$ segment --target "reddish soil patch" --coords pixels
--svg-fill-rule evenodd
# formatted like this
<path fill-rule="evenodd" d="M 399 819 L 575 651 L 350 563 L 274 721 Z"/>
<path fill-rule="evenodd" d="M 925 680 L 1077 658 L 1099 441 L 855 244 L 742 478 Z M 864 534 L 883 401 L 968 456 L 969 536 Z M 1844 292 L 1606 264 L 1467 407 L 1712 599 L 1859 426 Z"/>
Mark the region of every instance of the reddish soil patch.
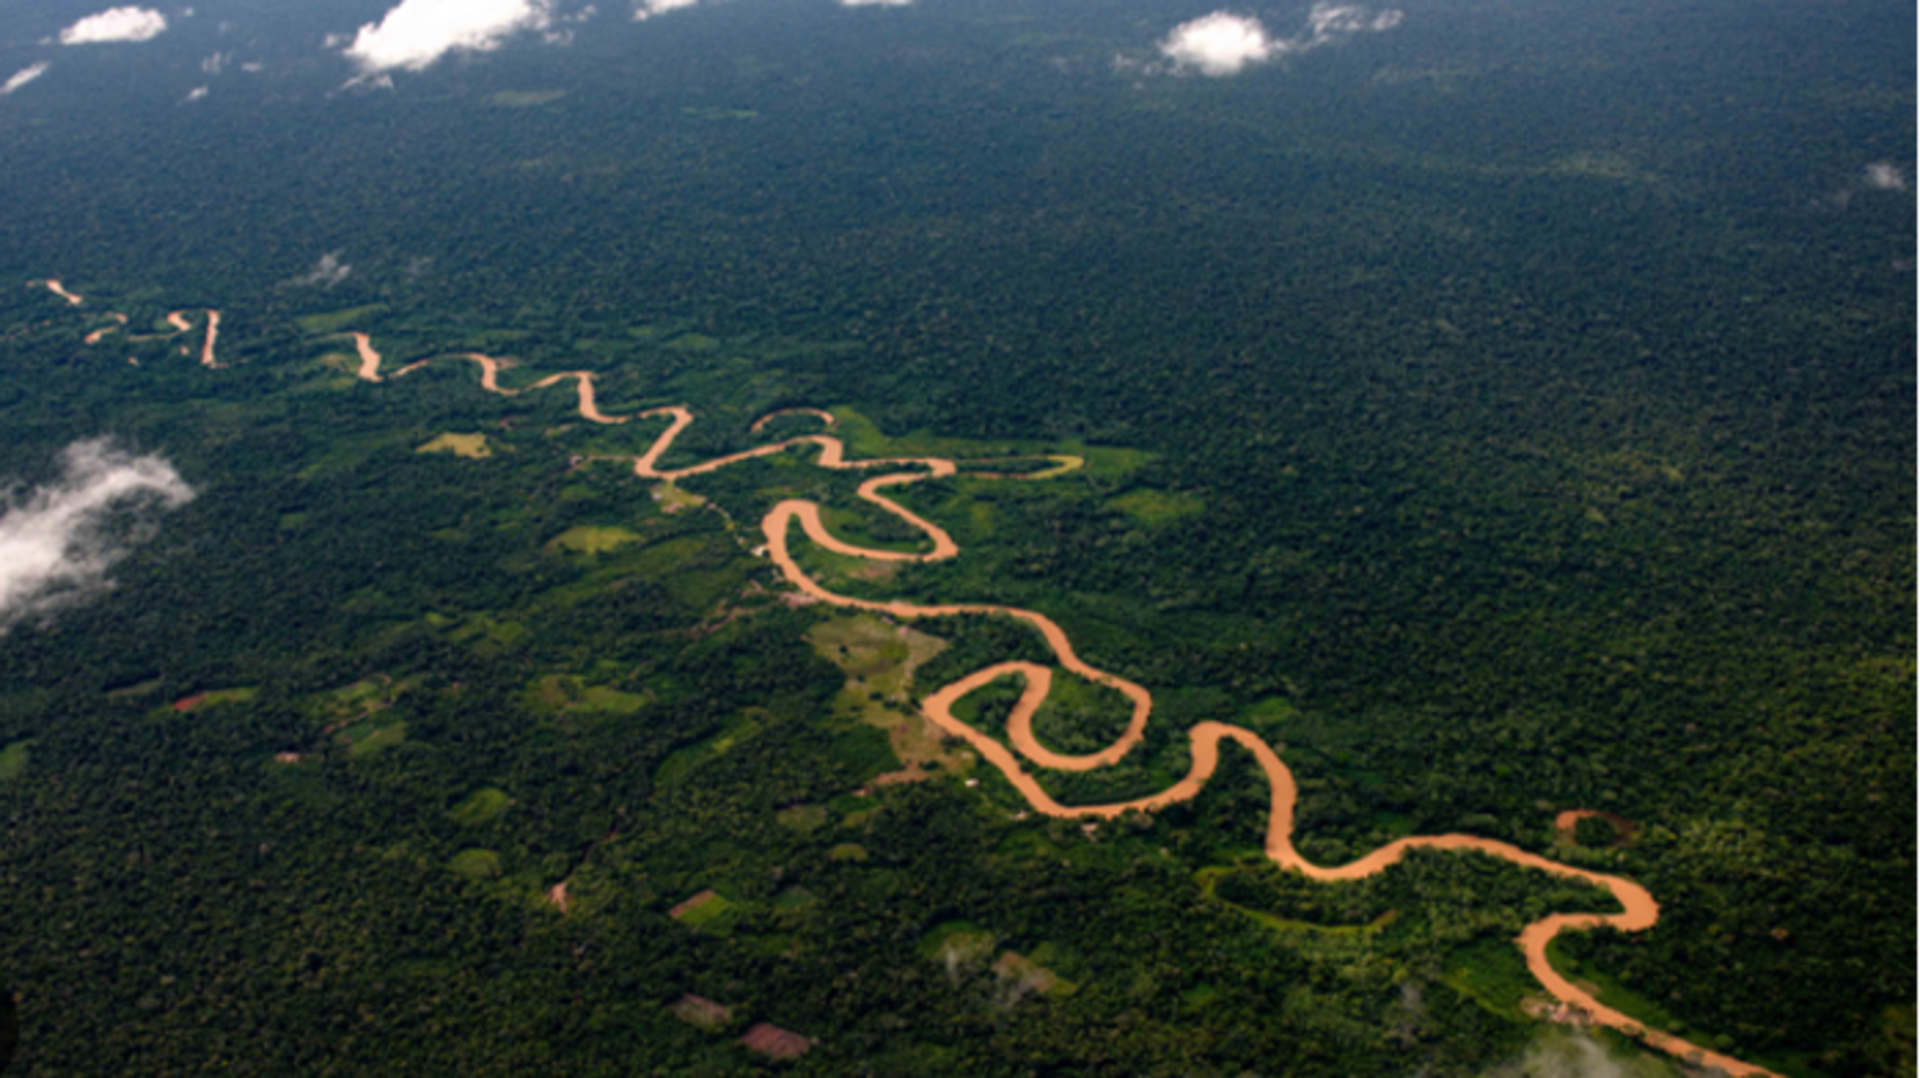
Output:
<path fill-rule="evenodd" d="M 690 1024 L 703 1029 L 713 1029 L 725 1024 L 732 1017 L 730 1008 L 699 996 L 687 994 L 669 1008 L 675 1016 Z"/>
<path fill-rule="evenodd" d="M 779 1060 L 787 1060 L 802 1057 L 813 1045 L 809 1039 L 765 1022 L 754 1024 L 741 1038 L 740 1042 L 749 1048 Z"/>
<path fill-rule="evenodd" d="M 207 699 L 208 693 L 198 693 L 175 701 L 171 706 L 175 712 L 188 712 L 202 704 Z"/>
<path fill-rule="evenodd" d="M 678 920 L 719 897 L 715 891 L 708 889 L 693 896 L 672 908 L 668 913 L 671 918 Z"/>
<path fill-rule="evenodd" d="M 1035 965 L 1029 958 L 1010 951 L 1001 955 L 992 968 L 997 977 L 1021 981 L 1034 991 L 1048 992 L 1058 984 L 1058 978 L 1051 970 Z"/>

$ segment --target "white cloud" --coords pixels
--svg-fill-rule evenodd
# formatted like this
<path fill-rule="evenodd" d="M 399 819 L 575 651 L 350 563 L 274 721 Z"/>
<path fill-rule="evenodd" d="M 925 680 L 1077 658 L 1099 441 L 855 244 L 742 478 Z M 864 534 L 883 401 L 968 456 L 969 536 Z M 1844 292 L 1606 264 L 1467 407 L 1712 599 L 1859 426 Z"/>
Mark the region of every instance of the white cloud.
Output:
<path fill-rule="evenodd" d="M 367 76 L 394 70 L 421 71 L 453 51 L 491 51 L 516 32 L 545 30 L 552 24 L 552 0 L 403 0 L 377 24 L 364 24 L 344 52 Z"/>
<path fill-rule="evenodd" d="M 1161 52 L 1179 68 L 1194 68 L 1207 75 L 1217 77 L 1237 73 L 1251 63 L 1264 62 L 1276 54 L 1278 46 L 1257 19 L 1219 11 L 1177 26 L 1161 44 Z"/>
<path fill-rule="evenodd" d="M 1362 7 L 1351 5 L 1339 5 L 1322 2 L 1315 5 L 1309 14 L 1310 36 L 1305 43 L 1295 42 L 1305 48 L 1326 43 L 1334 39 L 1363 32 L 1376 32 L 1389 30 L 1399 25 L 1405 14 L 1398 10 L 1389 10 L 1375 14 Z"/>
<path fill-rule="evenodd" d="M 650 17 L 694 6 L 700 0 L 640 0 L 633 16 L 636 21 L 648 19 Z"/>
<path fill-rule="evenodd" d="M 23 618 L 77 602 L 110 586 L 105 573 L 126 554 L 131 544 L 151 535 L 156 510 L 179 508 L 195 495 L 169 463 L 158 456 L 132 457 L 101 439 L 73 443 L 62 454 L 63 473 L 59 481 L 20 498 L 17 490 L 6 495 L 7 509 L 0 516 L 0 632 Z"/>
<path fill-rule="evenodd" d="M 1870 189 L 1892 191 L 1905 191 L 1909 185 L 1901 169 L 1894 164 L 1882 162 L 1867 165 L 1865 176 L 1865 183 Z"/>
<path fill-rule="evenodd" d="M 51 65 L 41 61 L 19 71 L 0 85 L 0 96 L 10 95 L 45 74 Z"/>
<path fill-rule="evenodd" d="M 184 100 L 187 102 L 195 102 L 204 99 L 210 92 L 210 88 L 206 86 L 200 86 L 189 91 Z"/>
<path fill-rule="evenodd" d="M 200 67 L 203 73 L 214 76 L 218 76 L 233 57 L 233 53 L 227 53 L 215 52 L 201 62 Z"/>
<path fill-rule="evenodd" d="M 1248 66 L 1333 44 L 1360 33 L 1381 32 L 1393 29 L 1403 21 L 1404 13 L 1394 9 L 1376 12 L 1358 5 L 1321 2 L 1311 8 L 1303 34 L 1289 38 L 1275 38 L 1257 18 L 1218 11 L 1175 27 L 1158 48 L 1177 71 L 1194 70 L 1214 78 L 1237 74 Z"/>
<path fill-rule="evenodd" d="M 292 279 L 286 284 L 296 287 L 321 286 L 327 288 L 331 288 L 346 279 L 352 271 L 352 267 L 339 261 L 339 252 L 331 252 L 322 256 L 311 272 Z"/>
<path fill-rule="evenodd" d="M 116 42 L 144 42 L 156 37 L 167 29 L 167 20 L 159 11 L 132 6 L 123 6 L 110 9 L 84 18 L 61 31 L 59 38 L 62 44 L 70 46 L 85 44 Z"/>

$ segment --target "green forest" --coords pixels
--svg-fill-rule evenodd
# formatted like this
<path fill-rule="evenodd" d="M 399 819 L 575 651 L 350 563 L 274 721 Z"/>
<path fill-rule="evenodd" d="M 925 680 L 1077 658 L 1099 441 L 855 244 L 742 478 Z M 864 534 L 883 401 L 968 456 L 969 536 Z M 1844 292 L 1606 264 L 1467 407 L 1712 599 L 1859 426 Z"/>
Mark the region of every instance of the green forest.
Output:
<path fill-rule="evenodd" d="M 1641 1023 L 1795 1078 L 1915 1073 L 1914 197 L 1846 188 L 1867 161 L 1913 159 L 1913 58 L 1881 46 L 1914 17 L 1847 2 L 1830 17 L 1709 3 L 1677 29 L 1639 2 L 1601 15 L 1556 2 L 1505 16 L 1410 5 L 1407 27 L 1232 79 L 1126 76 L 1111 59 L 1173 21 L 1136 0 L 1072 11 L 994 0 L 876 12 L 741 0 L 485 55 L 357 93 L 281 39 L 379 17 L 341 0 L 263 27 L 264 0 L 234 0 L 236 45 L 268 60 L 253 89 L 178 106 L 134 87 L 193 76 L 213 27 L 184 21 L 141 53 L 68 59 L 0 105 L 0 544 L 83 438 L 166 458 L 195 496 L 105 537 L 127 550 L 94 594 L 5 623 L 0 672 L 0 1047 L 18 1031 L 17 1074 L 1514 1075 L 1571 1049 L 1512 939 L 1547 913 L 1613 912 L 1604 892 L 1476 855 L 1423 851 L 1368 881 L 1317 884 L 1266 861 L 1267 781 L 1239 748 L 1194 802 L 1090 826 L 1040 817 L 994 769 L 919 718 L 919 699 L 994 662 L 1053 662 L 1039 635 L 1005 617 L 891 621 L 802 602 L 763 554 L 758 521 L 779 500 L 811 499 L 848 543 L 917 552 L 926 541 L 800 447 L 666 485 L 632 473 L 667 421 L 583 422 L 571 382 L 510 396 L 485 392 L 474 364 L 444 359 L 378 383 L 357 379 L 352 332 L 370 333 L 386 371 L 467 351 L 512 358 L 503 386 L 591 370 L 604 412 L 691 408 L 668 468 L 822 429 L 786 408 L 828 408 L 851 457 L 942 455 L 963 469 L 889 494 L 954 537 L 960 556 L 926 564 L 845 559 L 793 538 L 802 568 L 841 595 L 1034 609 L 1062 625 L 1085 660 L 1153 692 L 1146 741 L 1112 769 L 1038 774 L 1069 805 L 1143 797 L 1187 773 L 1189 728 L 1213 720 L 1257 731 L 1299 778 L 1299 849 L 1337 865 L 1402 836 L 1469 832 L 1646 886 L 1661 904 L 1654 929 L 1563 935 L 1555 968 Z M 1058 674 L 1034 729 L 1063 753 L 1105 746 L 1128 719 L 1119 694 Z M 962 718 L 997 737 L 1021 686 L 1005 678 L 962 701 Z M 1599 1031 L 1624 1074 L 1678 1075 L 1670 1060 Z M 744 1043 L 763 1022 L 807 1040 L 788 1061 Z M 222 312 L 216 369 L 196 362 L 206 308 Z M 353 273 L 300 283 L 331 252 Z"/>

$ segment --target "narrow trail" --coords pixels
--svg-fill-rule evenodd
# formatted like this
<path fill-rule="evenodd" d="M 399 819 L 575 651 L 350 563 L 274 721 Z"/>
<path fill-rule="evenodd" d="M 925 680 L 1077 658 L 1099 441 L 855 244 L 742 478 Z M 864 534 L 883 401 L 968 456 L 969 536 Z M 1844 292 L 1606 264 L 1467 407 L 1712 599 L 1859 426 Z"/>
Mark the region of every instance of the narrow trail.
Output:
<path fill-rule="evenodd" d="M 1044 790 L 1022 761 L 1060 771 L 1088 771 L 1117 763 L 1142 741 L 1152 710 L 1152 696 L 1144 687 L 1090 665 L 1077 655 L 1065 630 L 1039 612 L 992 604 L 928 605 L 839 595 L 808 576 L 791 553 L 788 536 L 796 522 L 809 541 L 836 554 L 877 561 L 926 563 L 957 557 L 960 549 L 946 531 L 883 495 L 884 489 L 957 474 L 955 461 L 936 457 L 847 460 L 842 440 L 825 433 L 795 437 L 681 468 L 662 468 L 659 463 L 696 417 L 682 405 L 655 408 L 630 416 L 608 416 L 596 406 L 593 371 L 554 373 L 517 390 L 499 385 L 503 361 L 474 352 L 419 360 L 391 374 L 394 379 L 444 358 L 470 361 L 481 367 L 481 387 L 507 397 L 575 380 L 580 416 L 591 422 L 612 425 L 661 417 L 669 424 L 632 464 L 637 478 L 675 481 L 808 444 L 819 447 L 817 466 L 838 470 L 902 469 L 868 479 L 858 487 L 858 497 L 918 529 L 931 541 L 932 551 L 919 553 L 866 549 L 844 542 L 828 532 L 818 503 L 796 499 L 778 502 L 761 522 L 767 553 L 789 584 L 806 596 L 837 607 L 883 613 L 904 621 L 961 615 L 999 616 L 1023 622 L 1041 634 L 1062 669 L 1128 696 L 1134 707 L 1127 729 L 1107 748 L 1077 757 L 1056 753 L 1036 740 L 1031 722 L 1052 686 L 1052 669 L 1032 662 L 997 663 L 941 688 L 923 701 L 923 715 L 942 731 L 964 739 L 1041 814 L 1066 819 L 1110 819 L 1131 811 L 1150 812 L 1196 798 L 1219 766 L 1221 745 L 1229 742 L 1248 751 L 1268 779 L 1272 798 L 1264 852 L 1276 864 L 1322 882 L 1358 880 L 1382 873 L 1415 848 L 1474 852 L 1607 890 L 1623 909 L 1617 914 L 1554 914 L 1528 925 L 1516 940 L 1530 972 L 1551 997 L 1582 1012 L 1590 1022 L 1614 1029 L 1694 1066 L 1719 1069 L 1736 1078 L 1782 1078 L 1779 1074 L 1644 1026 L 1558 974 L 1547 960 L 1547 946 L 1561 933 L 1609 926 L 1628 933 L 1646 930 L 1658 922 L 1660 907 L 1648 890 L 1631 880 L 1565 865 L 1505 842 L 1464 834 L 1401 838 L 1343 866 L 1321 866 L 1308 861 L 1293 845 L 1298 787 L 1290 769 L 1264 740 L 1248 729 L 1209 720 L 1189 729 L 1192 765 L 1188 775 L 1158 794 L 1105 805 L 1062 805 Z M 1023 681 L 1022 694 L 1006 724 L 1009 746 L 956 718 L 953 708 L 965 696 L 1004 676 Z M 382 358 L 367 334 L 350 333 L 360 357 L 357 378 L 379 384 Z M 757 431 L 778 414 L 814 415 L 832 429 L 833 416 L 817 409 L 790 409 L 763 418 L 750 429 Z M 211 367 L 219 313 L 211 310 L 202 361 Z M 77 305 L 79 301 L 50 280 L 47 287 Z"/>

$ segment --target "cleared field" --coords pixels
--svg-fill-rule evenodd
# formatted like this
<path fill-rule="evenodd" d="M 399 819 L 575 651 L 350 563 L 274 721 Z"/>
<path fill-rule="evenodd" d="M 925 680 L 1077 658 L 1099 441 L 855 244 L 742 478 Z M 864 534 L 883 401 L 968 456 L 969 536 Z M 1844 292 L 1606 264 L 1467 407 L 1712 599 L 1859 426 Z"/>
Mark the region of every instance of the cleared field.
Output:
<path fill-rule="evenodd" d="M 930 775 L 936 769 L 954 774 L 972 765 L 973 754 L 948 748 L 941 733 L 912 708 L 909 697 L 915 669 L 946 649 L 948 642 L 905 626 L 894 625 L 872 614 L 832 618 L 817 625 L 806 635 L 815 652 L 848 673 L 848 681 L 836 699 L 836 711 L 887 733 L 889 746 L 902 769 L 878 777 L 881 783 L 915 780 Z"/>
<path fill-rule="evenodd" d="M 580 525 L 569 529 L 549 541 L 548 546 L 553 549 L 589 555 L 609 553 L 624 547 L 643 541 L 640 535 L 624 527 Z"/>
<path fill-rule="evenodd" d="M 492 456 L 492 450 L 483 434 L 467 434 L 445 433 L 414 449 L 418 453 L 450 453 L 466 459 L 483 459 Z"/>
<path fill-rule="evenodd" d="M 497 878 L 502 874 L 502 861 L 500 855 L 493 850 L 476 848 L 461 851 L 450 860 L 448 868 L 456 874 L 475 881 Z"/>
<path fill-rule="evenodd" d="M 12 743 L 0 750 L 0 782 L 11 781 L 23 774 L 28 764 L 31 740 L 20 740 Z"/>
<path fill-rule="evenodd" d="M 1202 514 L 1206 507 L 1198 497 L 1186 494 L 1146 489 L 1139 489 L 1109 501 L 1109 506 L 1148 526 L 1160 526 Z"/>
<path fill-rule="evenodd" d="M 486 787 L 473 792 L 448 811 L 448 816 L 457 824 L 468 827 L 479 826 L 496 818 L 505 812 L 512 804 L 511 798 L 503 791 L 492 787 Z"/>

